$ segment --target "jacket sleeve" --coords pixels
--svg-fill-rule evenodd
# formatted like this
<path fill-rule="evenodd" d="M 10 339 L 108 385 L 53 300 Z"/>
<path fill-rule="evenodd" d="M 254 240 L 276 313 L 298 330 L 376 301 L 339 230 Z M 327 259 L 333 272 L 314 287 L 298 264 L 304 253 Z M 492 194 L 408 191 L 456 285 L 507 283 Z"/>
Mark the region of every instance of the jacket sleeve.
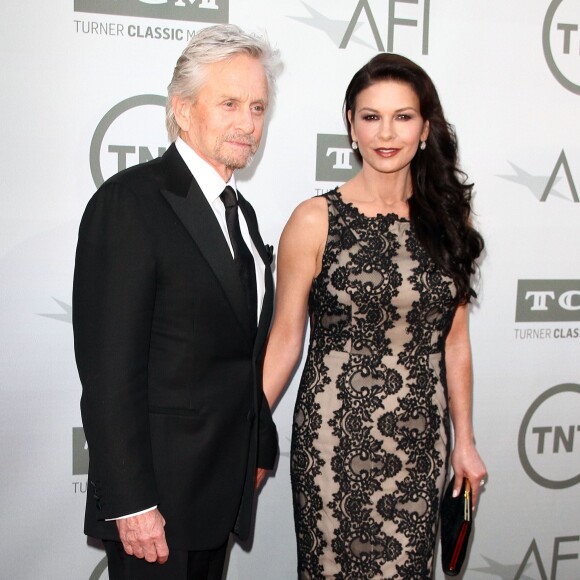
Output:
<path fill-rule="evenodd" d="M 261 399 L 261 405 L 259 411 L 258 455 L 257 462 L 257 466 L 262 468 L 272 470 L 275 465 L 278 453 L 278 437 L 276 427 L 273 421 L 268 403 L 260 389 Z"/>
<path fill-rule="evenodd" d="M 263 394 L 261 376 L 265 342 L 273 308 L 273 282 L 271 268 L 272 253 L 265 245 L 260 235 L 256 214 L 252 206 L 243 196 L 239 194 L 239 201 L 255 245 L 266 257 L 265 261 L 266 271 L 266 292 L 262 307 L 267 313 L 267 322 L 263 329 L 261 338 L 257 338 L 260 342 L 260 356 L 257 365 L 260 374 L 257 380 L 257 400 L 258 430 L 258 443 L 257 466 L 266 469 L 273 469 L 278 455 L 278 439 L 276 427 L 273 421 L 269 406 Z M 258 335 L 261 334 L 259 329 Z"/>
<path fill-rule="evenodd" d="M 80 225 L 73 286 L 73 322 L 75 353 L 82 388 L 81 413 L 89 450 L 90 463 L 88 492 L 94 495 L 100 519 L 113 518 L 141 511 L 158 503 L 153 466 L 148 417 L 148 355 L 155 296 L 155 264 L 150 239 L 135 195 L 118 181 L 104 185 L 89 202 Z"/>

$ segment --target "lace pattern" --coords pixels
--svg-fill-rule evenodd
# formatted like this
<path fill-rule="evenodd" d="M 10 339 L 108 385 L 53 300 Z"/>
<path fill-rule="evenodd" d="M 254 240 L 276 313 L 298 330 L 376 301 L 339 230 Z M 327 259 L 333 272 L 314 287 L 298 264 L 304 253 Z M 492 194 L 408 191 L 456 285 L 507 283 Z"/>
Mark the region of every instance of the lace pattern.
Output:
<path fill-rule="evenodd" d="M 409 221 L 392 214 L 366 217 L 334 191 L 327 193 L 329 228 L 321 272 L 314 282 L 309 299 L 311 330 L 309 350 L 295 407 L 291 456 L 291 469 L 300 579 L 330 578 L 356 580 L 367 578 L 418 579 L 431 577 L 439 503 L 446 474 L 449 420 L 447 410 L 443 346 L 454 312 L 454 287 L 450 278 L 442 274 L 418 244 Z"/>

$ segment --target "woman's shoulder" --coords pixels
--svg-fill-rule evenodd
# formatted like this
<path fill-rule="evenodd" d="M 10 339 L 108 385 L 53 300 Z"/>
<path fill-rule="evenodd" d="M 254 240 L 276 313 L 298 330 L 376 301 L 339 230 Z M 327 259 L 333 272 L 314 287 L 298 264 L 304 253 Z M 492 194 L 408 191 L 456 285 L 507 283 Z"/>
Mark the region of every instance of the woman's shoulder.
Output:
<path fill-rule="evenodd" d="M 304 223 L 306 225 L 315 226 L 318 224 L 327 222 L 328 204 L 326 196 L 320 195 L 302 201 L 294 210 L 290 219 L 296 222 Z"/>
<path fill-rule="evenodd" d="M 306 248 L 312 247 L 316 249 L 323 244 L 326 239 L 328 227 L 328 207 L 326 198 L 323 196 L 317 196 L 312 198 L 304 200 L 295 208 L 286 225 L 283 232 L 282 237 L 292 248 L 302 251 Z"/>

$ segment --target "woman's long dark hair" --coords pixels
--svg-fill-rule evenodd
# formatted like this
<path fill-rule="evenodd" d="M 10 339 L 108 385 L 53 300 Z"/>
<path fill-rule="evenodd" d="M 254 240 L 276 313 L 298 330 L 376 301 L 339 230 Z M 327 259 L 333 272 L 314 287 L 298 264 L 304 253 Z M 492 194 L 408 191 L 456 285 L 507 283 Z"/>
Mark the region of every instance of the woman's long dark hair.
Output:
<path fill-rule="evenodd" d="M 411 163 L 413 194 L 409 200 L 410 218 L 418 239 L 433 260 L 453 279 L 457 289 L 457 304 L 468 303 L 474 294 L 470 281 L 476 270 L 476 260 L 483 250 L 484 244 L 482 237 L 471 225 L 471 201 L 473 185 L 466 182 L 467 176 L 458 166 L 458 149 L 454 129 L 445 119 L 437 91 L 431 79 L 422 68 L 410 60 L 400 55 L 383 53 L 374 57 L 354 75 L 347 89 L 344 104 L 344 116 L 351 142 L 351 125 L 348 119 L 348 111 L 355 113 L 357 96 L 363 90 L 380 81 L 389 80 L 407 83 L 413 89 L 419 99 L 421 116 L 430 123 L 426 149 L 418 151 Z"/>

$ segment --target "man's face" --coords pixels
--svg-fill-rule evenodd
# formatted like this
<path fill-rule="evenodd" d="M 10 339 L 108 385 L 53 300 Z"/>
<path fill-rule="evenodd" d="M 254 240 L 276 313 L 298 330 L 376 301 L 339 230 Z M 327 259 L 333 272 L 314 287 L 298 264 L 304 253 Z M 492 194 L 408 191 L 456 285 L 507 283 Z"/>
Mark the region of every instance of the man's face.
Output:
<path fill-rule="evenodd" d="M 258 59 L 245 55 L 238 55 L 228 60 L 215 63 L 205 66 L 206 78 L 193 103 L 177 97 L 173 99 L 173 106 L 177 120 L 181 129 L 180 136 L 200 156 L 213 166 L 226 182 L 229 179 L 234 169 L 245 167 L 258 148 L 262 134 L 268 98 L 268 85 L 263 66 Z"/>

